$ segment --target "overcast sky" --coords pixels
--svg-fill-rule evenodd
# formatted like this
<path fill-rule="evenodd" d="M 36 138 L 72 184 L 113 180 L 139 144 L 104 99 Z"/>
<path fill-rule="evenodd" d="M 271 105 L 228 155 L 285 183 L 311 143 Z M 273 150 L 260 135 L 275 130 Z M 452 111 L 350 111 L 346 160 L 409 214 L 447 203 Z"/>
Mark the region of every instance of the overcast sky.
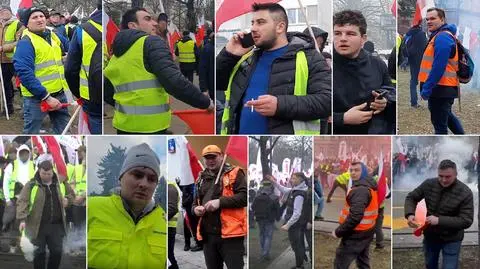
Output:
<path fill-rule="evenodd" d="M 160 160 L 161 166 L 161 174 L 165 176 L 166 170 L 166 142 L 165 137 L 159 136 L 89 136 L 87 139 L 87 153 L 88 185 L 88 192 L 90 193 L 94 191 L 101 192 L 101 188 L 97 174 L 96 174 L 99 168 L 97 164 L 98 164 L 103 156 L 106 155 L 107 151 L 111 148 L 110 143 L 116 146 L 127 147 L 127 152 L 130 147 L 145 142 L 156 152 Z"/>

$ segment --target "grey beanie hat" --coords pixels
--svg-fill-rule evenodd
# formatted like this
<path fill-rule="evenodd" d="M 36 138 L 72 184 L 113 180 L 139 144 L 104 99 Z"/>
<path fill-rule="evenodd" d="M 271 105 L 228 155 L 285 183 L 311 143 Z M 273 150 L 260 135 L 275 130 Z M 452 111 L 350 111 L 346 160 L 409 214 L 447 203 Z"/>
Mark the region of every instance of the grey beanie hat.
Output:
<path fill-rule="evenodd" d="M 119 180 L 122 175 L 130 169 L 134 167 L 147 167 L 151 169 L 155 172 L 158 177 L 160 176 L 160 162 L 155 152 L 151 149 L 149 145 L 145 143 L 143 143 L 132 147 L 128 150 L 120 172 Z"/>

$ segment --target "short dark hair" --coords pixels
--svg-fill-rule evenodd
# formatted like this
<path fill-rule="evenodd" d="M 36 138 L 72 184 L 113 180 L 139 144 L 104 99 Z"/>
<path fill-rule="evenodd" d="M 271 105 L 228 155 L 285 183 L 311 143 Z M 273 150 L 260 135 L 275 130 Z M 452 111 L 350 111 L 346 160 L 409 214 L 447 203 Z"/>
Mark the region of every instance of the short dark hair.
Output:
<path fill-rule="evenodd" d="M 360 165 L 363 163 L 361 162 L 355 161 L 357 162 L 352 162 L 350 165 L 350 166 L 355 165 Z"/>
<path fill-rule="evenodd" d="M 438 167 L 439 170 L 445 170 L 451 168 L 455 170 L 456 172 L 456 163 L 448 159 L 446 159 L 441 161 Z"/>
<path fill-rule="evenodd" d="M 308 179 L 307 178 L 303 172 L 297 172 L 292 174 L 294 175 L 292 176 L 295 176 L 301 179 L 302 182 L 304 182 Z"/>
<path fill-rule="evenodd" d="M 122 15 L 121 26 L 121 30 L 128 29 L 128 23 L 130 22 L 134 22 L 138 23 L 137 17 L 136 14 L 139 11 L 143 11 L 147 12 L 148 11 L 144 8 L 139 7 L 135 7 L 133 8 L 128 10 Z"/>
<path fill-rule="evenodd" d="M 433 7 L 428 9 L 427 8 L 427 13 L 433 11 L 437 11 L 437 13 L 440 19 L 445 19 L 445 11 L 443 9 L 435 7 Z"/>
<path fill-rule="evenodd" d="M 190 34 L 190 32 L 188 31 L 183 31 L 182 35 L 185 36 L 189 36 Z"/>
<path fill-rule="evenodd" d="M 334 26 L 337 25 L 342 26 L 348 24 L 358 26 L 361 34 L 362 35 L 366 34 L 367 26 L 366 20 L 361 11 L 355 10 L 344 10 L 334 14 L 333 18 L 333 22 Z"/>
<path fill-rule="evenodd" d="M 284 8 L 280 5 L 276 3 L 261 3 L 263 4 L 258 3 L 254 3 L 252 6 L 252 11 L 255 12 L 262 10 L 268 10 L 270 14 L 274 13 L 278 16 L 272 16 L 275 22 L 276 21 L 284 21 L 286 26 L 285 27 L 285 32 L 287 32 L 288 26 L 288 17 Z"/>
<path fill-rule="evenodd" d="M 51 161 L 46 160 L 46 161 L 41 162 L 38 166 L 38 170 L 43 169 L 41 170 L 48 171 L 49 171 L 53 169 L 53 165 Z"/>

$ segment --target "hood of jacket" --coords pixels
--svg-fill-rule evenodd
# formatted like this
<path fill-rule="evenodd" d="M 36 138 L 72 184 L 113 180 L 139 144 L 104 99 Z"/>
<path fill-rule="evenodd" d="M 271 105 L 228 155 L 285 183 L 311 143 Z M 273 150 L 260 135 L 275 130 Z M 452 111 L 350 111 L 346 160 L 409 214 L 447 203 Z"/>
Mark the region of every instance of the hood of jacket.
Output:
<path fill-rule="evenodd" d="M 445 24 L 435 31 L 431 33 L 430 37 L 432 37 L 434 36 L 441 31 L 448 31 L 454 35 L 456 35 L 457 31 L 457 29 L 456 25 L 452 24 Z"/>
<path fill-rule="evenodd" d="M 181 39 L 182 42 L 186 42 L 190 40 L 192 40 L 190 36 L 182 36 L 184 37 Z"/>
<path fill-rule="evenodd" d="M 292 191 L 295 190 L 307 191 L 308 189 L 308 187 L 305 182 L 306 181 L 302 182 L 298 185 L 293 187 L 292 190 Z"/>
<path fill-rule="evenodd" d="M 284 56 L 295 56 L 298 51 L 311 49 L 315 49 L 315 46 L 311 37 L 311 36 L 304 34 L 300 32 L 288 32 L 287 35 L 288 44 L 287 51 Z"/>
<path fill-rule="evenodd" d="M 126 29 L 128 30 L 123 30 L 117 33 L 112 46 L 113 54 L 118 57 L 122 56 L 123 54 L 127 52 L 130 47 L 140 38 L 144 36 L 148 36 L 149 35 L 145 32 L 140 30 L 132 29 Z"/>
<path fill-rule="evenodd" d="M 20 155 L 20 151 L 25 150 L 27 150 L 29 152 L 29 156 L 28 160 L 30 160 L 31 156 L 31 152 L 28 146 L 24 144 L 22 144 L 17 150 L 17 160 L 21 161 L 20 158 L 19 153 Z"/>

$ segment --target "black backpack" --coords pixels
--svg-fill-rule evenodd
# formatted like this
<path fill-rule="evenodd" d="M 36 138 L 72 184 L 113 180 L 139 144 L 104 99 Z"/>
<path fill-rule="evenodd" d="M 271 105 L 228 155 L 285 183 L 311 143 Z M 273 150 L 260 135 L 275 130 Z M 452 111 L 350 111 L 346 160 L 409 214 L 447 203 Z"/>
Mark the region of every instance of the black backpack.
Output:
<path fill-rule="evenodd" d="M 266 194 L 262 193 L 258 195 L 255 198 L 252 209 L 257 220 L 264 219 L 271 219 L 275 218 L 276 212 L 272 212 L 271 207 L 272 209 L 274 201 Z"/>
<path fill-rule="evenodd" d="M 88 72 L 88 82 L 90 102 L 96 104 L 102 104 L 102 88 L 103 66 L 102 41 L 102 32 L 95 28 L 91 23 L 87 21 L 81 25 L 82 29 L 91 36 L 96 43 L 97 44 L 92 55 Z"/>

